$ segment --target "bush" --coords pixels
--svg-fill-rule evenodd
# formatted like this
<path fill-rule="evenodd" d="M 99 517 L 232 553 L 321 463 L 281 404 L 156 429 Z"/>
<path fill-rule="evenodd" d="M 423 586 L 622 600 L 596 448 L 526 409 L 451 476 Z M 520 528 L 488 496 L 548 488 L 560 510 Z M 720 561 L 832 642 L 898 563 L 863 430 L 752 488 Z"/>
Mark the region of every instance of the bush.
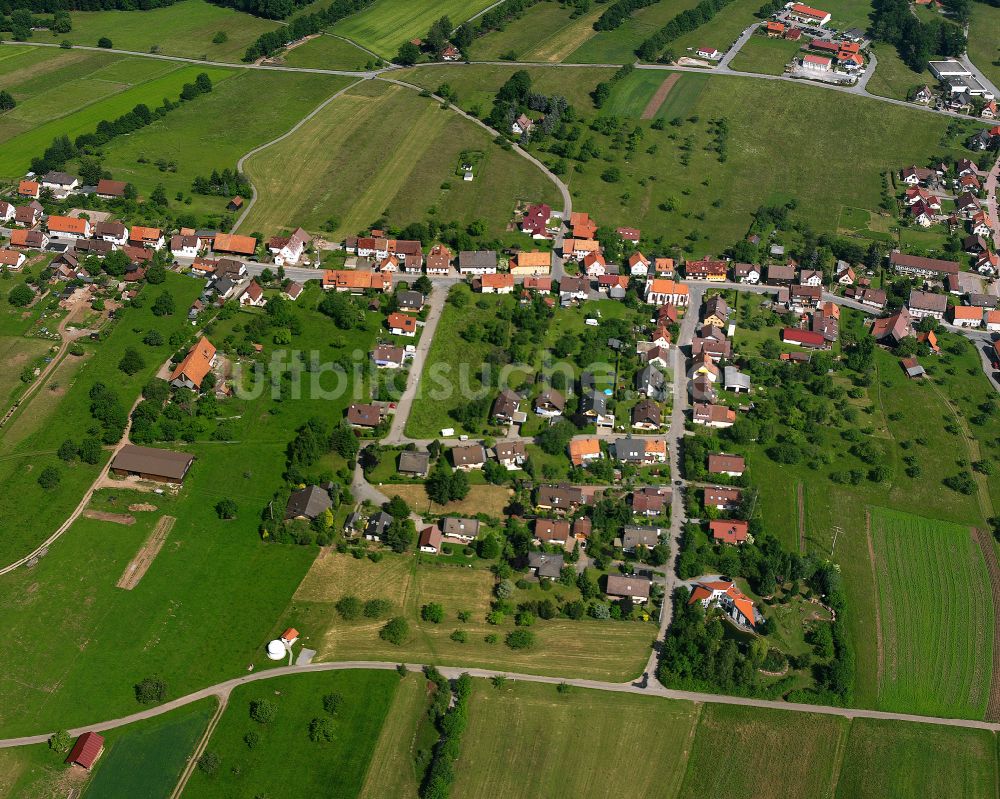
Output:
<path fill-rule="evenodd" d="M 256 747 L 260 740 L 260 735 L 256 731 L 252 730 L 246 733 L 242 738 L 248 749 L 252 750 Z"/>
<path fill-rule="evenodd" d="M 535 634 L 529 630 L 521 628 L 510 632 L 506 637 L 505 642 L 510 649 L 519 650 L 530 649 L 534 647 L 536 640 Z"/>
<path fill-rule="evenodd" d="M 66 730 L 57 730 L 48 740 L 48 746 L 50 750 L 59 753 L 64 753 L 68 752 L 72 744 L 72 738 Z"/>
<path fill-rule="evenodd" d="M 29 304 L 33 299 L 35 295 L 31 288 L 24 284 L 19 284 L 12 288 L 8 294 L 8 302 L 15 307 L 23 307 Z"/>
<path fill-rule="evenodd" d="M 52 466 L 47 466 L 40 474 L 37 480 L 38 484 L 46 491 L 53 491 L 59 487 L 61 480 L 61 475 L 58 469 Z"/>
<path fill-rule="evenodd" d="M 467 642 L 468 638 L 466 631 L 461 630 L 456 630 L 450 635 L 450 639 L 455 642 L 463 644 Z"/>
<path fill-rule="evenodd" d="M 323 706 L 325 711 L 332 716 L 336 716 L 343 706 L 344 702 L 343 696 L 336 692 L 323 695 Z"/>
<path fill-rule="evenodd" d="M 261 724 L 267 724 L 274 720 L 277 708 L 275 704 L 269 700 L 265 699 L 258 699 L 250 702 L 249 709 L 250 718 Z"/>
<path fill-rule="evenodd" d="M 336 610 L 344 620 L 355 620 L 361 616 L 363 606 L 360 600 L 356 596 L 350 595 L 346 595 L 340 598 L 335 605 Z"/>
<path fill-rule="evenodd" d="M 220 519 L 229 520 L 236 518 L 238 510 L 238 507 L 234 500 L 228 498 L 219 501 L 215 506 L 215 511 Z"/>
<path fill-rule="evenodd" d="M 209 775 L 215 774 L 218 770 L 221 764 L 221 759 L 216 753 L 209 751 L 205 751 L 200 757 L 197 763 L 197 767 L 203 772 Z"/>
<path fill-rule="evenodd" d="M 107 37 L 101 37 L 97 42 L 97 46 L 100 48 L 109 49 L 113 49 L 113 44 L 111 39 Z"/>
<path fill-rule="evenodd" d="M 318 717 L 312 719 L 309 725 L 309 736 L 310 740 L 316 743 L 320 743 L 333 741 L 335 737 L 335 728 L 331 719 Z"/>
<path fill-rule="evenodd" d="M 409 634 L 409 626 L 407 621 L 404 617 L 398 616 L 388 621 L 382 628 L 379 633 L 380 638 L 397 646 L 401 646 L 405 641 Z"/>
<path fill-rule="evenodd" d="M 161 677 L 155 675 L 145 678 L 134 686 L 134 690 L 136 699 L 140 704 L 151 704 L 162 702 L 166 694 L 166 685 Z"/>
<path fill-rule="evenodd" d="M 363 615 L 367 618 L 377 619 L 385 616 L 392 610 L 392 603 L 385 599 L 377 598 L 368 600 L 364 603 Z"/>
<path fill-rule="evenodd" d="M 145 362 L 140 352 L 132 347 L 127 347 L 119 363 L 118 367 L 121 371 L 130 376 L 134 375 L 140 371 L 145 367 Z"/>
<path fill-rule="evenodd" d="M 437 624 L 443 621 L 445 615 L 443 606 L 439 603 L 430 603 L 424 605 L 421 610 L 421 618 L 425 621 Z"/>

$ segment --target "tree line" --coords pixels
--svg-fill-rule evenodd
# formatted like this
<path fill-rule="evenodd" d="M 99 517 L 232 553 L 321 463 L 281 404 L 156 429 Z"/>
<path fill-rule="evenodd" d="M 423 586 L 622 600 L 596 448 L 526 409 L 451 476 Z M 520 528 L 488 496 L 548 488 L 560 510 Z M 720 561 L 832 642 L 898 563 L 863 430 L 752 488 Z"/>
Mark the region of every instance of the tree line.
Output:
<path fill-rule="evenodd" d="M 639 58 L 646 61 L 651 61 L 662 51 L 665 46 L 685 33 L 695 30 L 712 19 L 718 12 L 729 4 L 733 0 L 702 0 L 695 7 L 682 12 L 670 20 L 663 28 L 640 44 L 636 51 Z"/>
<path fill-rule="evenodd" d="M 247 48 L 243 57 L 243 62 L 253 62 L 259 58 L 272 55 L 289 43 L 317 33 L 340 20 L 363 9 L 372 4 L 375 0 L 335 0 L 326 9 L 299 17 L 279 29 L 262 34 Z M 218 3 L 223 6 L 231 3 Z"/>
<path fill-rule="evenodd" d="M 595 31 L 605 31 L 617 29 L 629 19 L 634 11 L 651 6 L 659 2 L 661 0 L 618 0 L 607 8 L 593 25 Z"/>
<path fill-rule="evenodd" d="M 248 178 L 237 170 L 226 168 L 221 171 L 215 170 L 208 176 L 196 176 L 193 181 L 191 191 L 196 194 L 225 196 L 248 195 L 252 193 L 252 187 Z"/>
<path fill-rule="evenodd" d="M 113 120 L 103 120 L 98 123 L 95 133 L 80 134 L 73 142 L 64 134 L 55 138 L 43 154 L 32 159 L 31 170 L 38 174 L 63 168 L 67 162 L 92 148 L 100 147 L 117 136 L 128 134 L 145 127 L 180 106 L 181 102 L 193 99 L 198 96 L 212 91 L 212 81 L 206 73 L 200 73 L 196 78 L 194 83 L 188 83 L 183 86 L 180 96 L 180 101 L 175 103 L 166 98 L 161 106 L 152 111 L 144 104 L 138 104 L 130 111 Z"/>
<path fill-rule="evenodd" d="M 902 61 L 917 73 L 924 69 L 928 60 L 935 55 L 949 57 L 961 55 L 966 49 L 966 37 L 961 28 L 953 24 L 936 20 L 923 22 L 913 14 L 907 0 L 874 0 L 872 33 L 877 39 L 895 46 Z"/>

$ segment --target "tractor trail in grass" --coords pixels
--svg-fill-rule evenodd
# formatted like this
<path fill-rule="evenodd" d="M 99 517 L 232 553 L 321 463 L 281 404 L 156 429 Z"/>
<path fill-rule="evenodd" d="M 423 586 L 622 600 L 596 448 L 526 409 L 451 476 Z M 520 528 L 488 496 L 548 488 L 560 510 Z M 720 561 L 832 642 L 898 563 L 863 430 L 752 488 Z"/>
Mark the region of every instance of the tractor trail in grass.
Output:
<path fill-rule="evenodd" d="M 982 528 L 973 528 L 973 536 L 983 555 L 989 575 L 993 599 L 994 607 L 1000 607 L 1000 564 L 998 560 L 995 546 L 990 533 Z M 1000 721 L 1000 646 L 994 645 L 992 663 L 992 672 L 989 697 L 985 717 L 989 721 Z M 1000 641 L 1000 614 L 995 614 L 993 636 L 995 642 Z"/>
<path fill-rule="evenodd" d="M 653 119 L 666 99 L 668 95 L 681 76 L 680 73 L 673 73 L 666 78 L 657 90 L 655 94 L 651 97 L 641 115 L 641 119 L 646 120 Z"/>

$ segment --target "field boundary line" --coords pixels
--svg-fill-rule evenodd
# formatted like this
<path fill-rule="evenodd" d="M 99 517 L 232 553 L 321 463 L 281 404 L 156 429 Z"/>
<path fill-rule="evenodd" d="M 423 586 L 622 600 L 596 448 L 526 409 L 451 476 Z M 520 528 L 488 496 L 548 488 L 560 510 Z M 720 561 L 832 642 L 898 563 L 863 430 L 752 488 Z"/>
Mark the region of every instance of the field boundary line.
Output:
<path fill-rule="evenodd" d="M 985 717 L 989 721 L 1000 721 L 1000 613 L 997 608 L 1000 604 L 1000 564 L 998 560 L 994 543 L 990 534 L 981 527 L 973 527 L 972 532 L 973 538 L 977 543 L 985 560 L 990 582 L 994 608 L 994 625 L 992 663 L 992 671 L 990 683 L 990 690 Z"/>
<path fill-rule="evenodd" d="M 257 146 L 246 153 L 237 161 L 236 169 L 238 173 L 245 174 L 243 167 L 246 161 L 253 156 L 291 136 L 335 100 L 362 81 L 363 77 L 342 88 L 321 103 L 287 131 L 276 138 Z M 255 185 L 250 180 L 251 190 L 251 197 L 243 211 L 233 224 L 232 231 L 236 231 L 247 216 L 257 201 L 258 193 Z"/>
<path fill-rule="evenodd" d="M 802 556 L 806 554 L 805 525 L 805 516 L 804 493 L 803 483 L 800 479 L 797 483 L 797 488 L 796 492 L 797 498 L 798 541 L 799 552 Z"/>

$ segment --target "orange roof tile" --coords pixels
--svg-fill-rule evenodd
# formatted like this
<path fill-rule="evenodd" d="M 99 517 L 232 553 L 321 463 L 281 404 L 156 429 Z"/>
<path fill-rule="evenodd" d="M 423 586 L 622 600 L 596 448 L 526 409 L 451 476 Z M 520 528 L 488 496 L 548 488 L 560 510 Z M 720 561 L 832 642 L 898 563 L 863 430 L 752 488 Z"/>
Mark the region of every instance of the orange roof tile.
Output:
<path fill-rule="evenodd" d="M 191 349 L 185 358 L 175 368 L 171 375 L 171 381 L 183 376 L 196 386 L 200 386 L 204 378 L 211 369 L 211 362 L 216 353 L 216 349 L 206 337 L 202 337 Z"/>

